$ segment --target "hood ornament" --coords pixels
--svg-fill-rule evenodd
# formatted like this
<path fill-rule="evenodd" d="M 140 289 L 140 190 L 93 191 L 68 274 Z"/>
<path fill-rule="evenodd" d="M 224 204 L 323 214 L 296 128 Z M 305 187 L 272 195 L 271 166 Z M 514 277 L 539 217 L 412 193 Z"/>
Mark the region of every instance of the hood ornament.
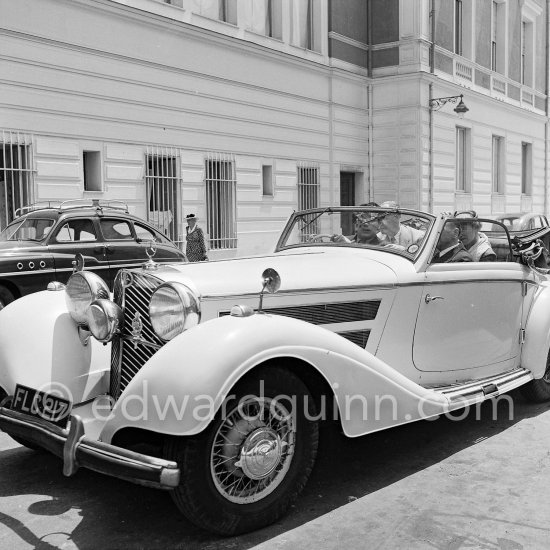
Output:
<path fill-rule="evenodd" d="M 141 333 L 143 329 L 143 323 L 139 311 L 135 313 L 131 323 L 132 329 L 131 333 L 134 349 L 137 349 L 138 344 L 141 338 Z"/>
<path fill-rule="evenodd" d="M 142 266 L 144 270 L 154 270 L 158 269 L 159 265 L 154 262 L 153 258 L 155 255 L 157 250 L 155 244 L 155 240 L 150 240 L 145 250 L 145 252 L 149 259 L 146 263 Z"/>

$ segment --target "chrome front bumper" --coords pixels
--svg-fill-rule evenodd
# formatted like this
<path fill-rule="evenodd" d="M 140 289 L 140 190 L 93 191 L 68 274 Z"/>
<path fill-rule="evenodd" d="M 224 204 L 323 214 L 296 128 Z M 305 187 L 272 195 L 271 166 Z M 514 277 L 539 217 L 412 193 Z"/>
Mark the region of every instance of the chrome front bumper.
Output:
<path fill-rule="evenodd" d="M 83 421 L 78 415 L 71 415 L 68 428 L 64 429 L 50 423 L 4 407 L 0 407 L 0 429 L 8 434 L 18 437 L 43 448 L 63 459 L 63 474 L 70 477 L 81 467 L 139 484 L 162 489 L 172 489 L 179 484 L 180 470 L 176 462 L 161 459 L 132 451 L 85 437 Z"/>

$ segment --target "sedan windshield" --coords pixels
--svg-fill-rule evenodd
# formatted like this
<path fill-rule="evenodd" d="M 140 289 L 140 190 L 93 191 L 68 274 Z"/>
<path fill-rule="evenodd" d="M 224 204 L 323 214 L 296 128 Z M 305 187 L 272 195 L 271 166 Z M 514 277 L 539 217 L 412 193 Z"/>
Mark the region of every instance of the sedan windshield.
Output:
<path fill-rule="evenodd" d="M 302 246 L 342 246 L 371 248 L 400 253 L 409 258 L 416 258 L 434 220 L 433 216 L 408 210 L 367 207 L 357 207 L 339 207 L 305 211 L 297 213 L 291 218 L 278 244 L 278 249 Z"/>
<path fill-rule="evenodd" d="M 46 238 L 47 235 L 55 223 L 55 220 L 47 218 L 27 218 L 24 220 L 19 220 L 14 222 L 4 229 L 0 234 L 0 241 L 40 241 Z"/>

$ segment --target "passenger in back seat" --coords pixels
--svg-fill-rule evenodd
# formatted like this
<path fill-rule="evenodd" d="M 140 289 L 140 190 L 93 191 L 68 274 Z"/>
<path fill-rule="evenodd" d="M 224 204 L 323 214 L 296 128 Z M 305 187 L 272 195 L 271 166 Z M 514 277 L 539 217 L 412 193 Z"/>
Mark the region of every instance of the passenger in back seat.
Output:
<path fill-rule="evenodd" d="M 481 224 L 477 219 L 477 215 L 475 211 L 468 211 L 466 212 L 455 213 L 455 217 L 465 219 L 460 221 L 460 233 L 459 237 L 465 248 L 470 254 L 476 262 L 497 261 L 497 255 L 492 248 L 488 238 L 484 233 L 480 233 Z"/>

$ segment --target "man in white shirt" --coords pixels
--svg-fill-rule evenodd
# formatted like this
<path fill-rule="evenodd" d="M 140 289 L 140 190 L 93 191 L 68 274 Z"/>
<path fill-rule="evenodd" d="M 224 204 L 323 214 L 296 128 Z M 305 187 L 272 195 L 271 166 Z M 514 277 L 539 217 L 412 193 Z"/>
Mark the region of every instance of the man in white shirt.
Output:
<path fill-rule="evenodd" d="M 393 212 L 385 215 L 381 223 L 380 232 L 378 236 L 383 242 L 397 244 L 402 246 L 406 249 L 413 244 L 418 245 L 424 237 L 425 232 L 400 223 L 401 215 L 397 212 Z M 380 206 L 384 208 L 389 208 L 398 209 L 398 205 L 393 201 L 385 201 Z"/>

